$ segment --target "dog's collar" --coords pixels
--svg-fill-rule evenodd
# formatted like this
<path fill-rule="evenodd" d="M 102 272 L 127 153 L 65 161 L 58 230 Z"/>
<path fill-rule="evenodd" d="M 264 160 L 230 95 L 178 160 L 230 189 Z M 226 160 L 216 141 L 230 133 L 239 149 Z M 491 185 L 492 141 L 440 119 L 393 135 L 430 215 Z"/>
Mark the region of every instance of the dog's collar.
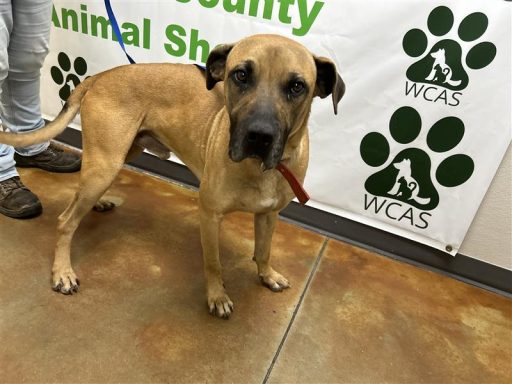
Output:
<path fill-rule="evenodd" d="M 292 172 L 282 163 L 278 163 L 276 168 L 283 176 L 287 181 L 301 205 L 305 205 L 310 198 L 308 194 Z"/>

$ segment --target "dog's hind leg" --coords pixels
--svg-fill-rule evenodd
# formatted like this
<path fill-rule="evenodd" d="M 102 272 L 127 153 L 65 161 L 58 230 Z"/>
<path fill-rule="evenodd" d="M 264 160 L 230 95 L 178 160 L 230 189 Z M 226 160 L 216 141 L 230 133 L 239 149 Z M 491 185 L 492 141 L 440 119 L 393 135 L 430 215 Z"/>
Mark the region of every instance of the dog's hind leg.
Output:
<path fill-rule="evenodd" d="M 52 288 L 56 291 L 66 294 L 70 294 L 78 290 L 79 283 L 78 279 L 71 266 L 70 251 L 72 238 L 83 217 L 87 214 L 109 187 L 122 167 L 123 163 L 122 159 L 114 159 L 110 158 L 109 161 L 105 162 L 100 165 L 95 165 L 87 167 L 82 164 L 82 168 L 79 188 L 69 206 L 58 218 L 57 235 L 57 241 L 55 253 L 55 257 L 52 269 Z"/>
<path fill-rule="evenodd" d="M 255 250 L 253 259 L 256 263 L 258 268 L 258 274 L 262 283 L 273 291 L 278 292 L 290 287 L 288 280 L 283 276 L 274 270 L 270 265 L 270 255 L 271 243 L 274 230 L 278 215 L 277 211 L 268 213 L 262 214 L 255 214 L 254 220 L 255 236 Z"/>
<path fill-rule="evenodd" d="M 126 157 L 125 162 L 127 163 L 133 160 L 144 152 L 145 149 L 152 153 L 163 160 L 170 158 L 170 153 L 169 149 L 147 133 L 139 133 L 135 139 Z M 113 201 L 112 197 L 102 196 L 96 203 L 93 208 L 96 212 L 105 212 L 111 210 L 119 204 Z"/>
<path fill-rule="evenodd" d="M 116 199 L 111 196 L 107 196 L 108 192 L 104 195 L 93 205 L 93 210 L 97 212 L 105 212 L 109 211 L 121 204 L 115 201 Z M 127 163 L 134 159 L 138 156 L 144 152 L 144 148 L 140 146 L 135 143 L 133 143 L 127 154 L 125 159 L 125 163 Z"/>
<path fill-rule="evenodd" d="M 83 115 L 82 120 L 84 131 L 84 148 L 82 156 L 82 166 L 78 190 L 69 206 L 58 218 L 57 235 L 57 240 L 55 252 L 55 257 L 52 269 L 52 286 L 55 291 L 65 294 L 70 294 L 78 290 L 79 281 L 71 265 L 70 253 L 72 237 L 84 216 L 92 209 L 110 186 L 121 169 L 124 163 L 137 129 L 136 122 L 132 121 L 118 121 L 107 122 L 103 120 L 103 125 L 106 129 L 86 132 L 86 122 Z M 102 124 L 101 121 L 88 121 L 87 126 Z M 124 127 L 124 134 L 115 133 L 116 127 Z"/>

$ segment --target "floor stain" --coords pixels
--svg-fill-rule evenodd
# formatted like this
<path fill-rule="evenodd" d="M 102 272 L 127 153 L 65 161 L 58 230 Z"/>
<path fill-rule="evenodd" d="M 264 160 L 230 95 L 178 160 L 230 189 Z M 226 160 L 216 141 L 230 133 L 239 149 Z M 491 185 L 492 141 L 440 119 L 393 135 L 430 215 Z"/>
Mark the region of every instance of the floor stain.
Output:
<path fill-rule="evenodd" d="M 52 382 L 199 383 L 262 383 L 288 328 L 289 333 L 270 375 L 269 383 L 512 383 L 512 300 L 469 285 L 330 239 L 291 327 L 292 318 L 327 238 L 279 220 L 272 244 L 272 265 L 292 282 L 292 288 L 276 294 L 261 285 L 252 259 L 254 244 L 253 215 L 241 213 L 226 216 L 221 231 L 220 248 L 225 286 L 236 307 L 231 319 L 225 322 L 208 314 L 205 296 L 197 192 L 131 170 L 123 170 L 107 195 L 122 199 L 122 205 L 106 213 L 91 212 L 84 218 L 72 242 L 72 261 L 81 281 L 81 292 L 72 296 L 58 295 L 49 288 L 57 218 L 70 202 L 78 185 L 78 174 L 54 174 L 30 169 L 22 170 L 22 179 L 42 200 L 45 214 L 33 220 L 19 221 L 0 216 L 0 382 Z"/>

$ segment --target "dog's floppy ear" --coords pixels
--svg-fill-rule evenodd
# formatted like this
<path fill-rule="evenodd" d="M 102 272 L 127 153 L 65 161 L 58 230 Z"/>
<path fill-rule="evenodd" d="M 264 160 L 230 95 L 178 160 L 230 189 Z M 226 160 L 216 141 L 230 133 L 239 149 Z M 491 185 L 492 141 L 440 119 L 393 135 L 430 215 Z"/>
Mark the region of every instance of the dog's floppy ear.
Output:
<path fill-rule="evenodd" d="M 335 63 L 327 58 L 314 56 L 314 58 L 317 69 L 317 75 L 315 91 L 315 96 L 322 98 L 332 95 L 334 113 L 337 114 L 337 108 L 338 104 L 345 92 L 345 85 L 341 77 L 337 72 Z"/>
<path fill-rule="evenodd" d="M 212 89 L 218 81 L 224 80 L 225 68 L 227 57 L 232 48 L 233 48 L 234 44 L 222 44 L 215 47 L 210 53 L 207 60 L 206 65 L 206 85 L 208 90 Z"/>

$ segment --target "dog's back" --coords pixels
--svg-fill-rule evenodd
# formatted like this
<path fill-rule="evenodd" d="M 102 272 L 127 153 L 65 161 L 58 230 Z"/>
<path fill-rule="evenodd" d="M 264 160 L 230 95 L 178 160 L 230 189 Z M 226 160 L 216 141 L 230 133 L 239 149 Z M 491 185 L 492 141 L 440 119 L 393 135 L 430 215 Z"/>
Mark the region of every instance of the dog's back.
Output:
<path fill-rule="evenodd" d="M 109 115 L 109 120 L 125 121 L 127 115 L 138 120 L 132 124 L 110 125 L 109 129 L 116 129 L 115 136 L 132 133 L 124 131 L 136 126 L 138 133 L 150 136 L 177 155 L 200 178 L 204 164 L 200 161 L 205 158 L 199 153 L 202 149 L 200 143 L 205 143 L 214 118 L 224 105 L 223 84 L 217 84 L 214 90 L 208 91 L 205 85 L 205 75 L 203 70 L 193 65 L 164 63 L 166 64 L 140 64 L 117 67 L 94 76 L 94 82 L 83 99 L 81 108 L 83 116 Z M 83 120 L 83 130 L 97 130 L 95 125 Z M 189 111 L 198 111 L 201 113 L 193 113 Z"/>

